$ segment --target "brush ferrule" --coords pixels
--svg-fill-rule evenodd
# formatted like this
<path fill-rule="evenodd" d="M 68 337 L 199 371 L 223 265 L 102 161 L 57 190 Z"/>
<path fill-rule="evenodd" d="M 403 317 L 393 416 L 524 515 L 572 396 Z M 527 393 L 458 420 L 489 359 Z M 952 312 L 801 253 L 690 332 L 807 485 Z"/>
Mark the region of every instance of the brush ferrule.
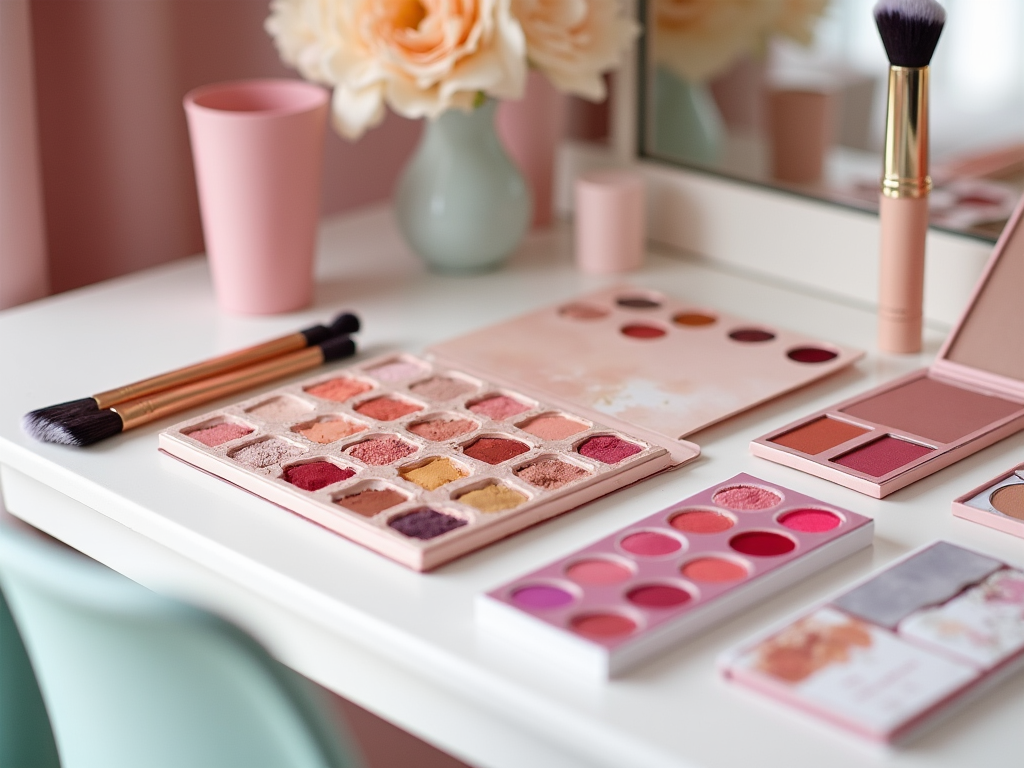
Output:
<path fill-rule="evenodd" d="M 887 115 L 882 193 L 891 198 L 917 198 L 926 196 L 933 185 L 928 174 L 929 143 L 928 134 L 928 67 L 909 67 L 891 66 L 889 75 Z"/>

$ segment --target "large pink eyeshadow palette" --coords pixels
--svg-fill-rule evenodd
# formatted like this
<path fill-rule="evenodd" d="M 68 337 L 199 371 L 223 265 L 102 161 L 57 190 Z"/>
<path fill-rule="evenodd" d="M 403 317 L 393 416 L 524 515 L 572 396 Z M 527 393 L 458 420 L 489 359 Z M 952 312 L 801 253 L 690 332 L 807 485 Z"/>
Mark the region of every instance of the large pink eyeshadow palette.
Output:
<path fill-rule="evenodd" d="M 815 609 L 788 620 L 724 656 L 720 665 L 728 678 L 874 742 L 897 743 L 909 739 L 958 706 L 965 705 L 1024 667 L 1024 572 L 1001 561 L 940 540 L 920 549 Z"/>
<path fill-rule="evenodd" d="M 753 454 L 822 477 L 879 499 L 1023 429 L 1024 421 L 1024 315 L 1020 299 L 1024 276 L 1024 199 L 1006 227 L 964 313 L 932 365 L 775 430 L 751 442 Z"/>
<path fill-rule="evenodd" d="M 518 392 L 411 355 L 394 355 L 325 374 L 254 397 L 172 426 L 159 435 L 161 449 L 414 569 L 426 570 L 675 464 L 667 449 Z"/>
<path fill-rule="evenodd" d="M 478 601 L 478 616 L 485 631 L 561 668 L 599 677 L 615 675 L 870 544 L 873 531 L 873 520 L 746 474 L 740 474 L 485 594 Z"/>

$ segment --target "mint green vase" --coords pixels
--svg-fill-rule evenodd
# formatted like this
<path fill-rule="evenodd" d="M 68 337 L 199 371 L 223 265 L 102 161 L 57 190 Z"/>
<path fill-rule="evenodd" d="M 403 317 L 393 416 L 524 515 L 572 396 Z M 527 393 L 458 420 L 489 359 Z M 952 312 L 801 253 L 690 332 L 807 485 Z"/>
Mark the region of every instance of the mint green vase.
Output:
<path fill-rule="evenodd" d="M 400 230 L 408 243 L 432 270 L 449 273 L 464 273 L 488 270 L 500 266 L 517 247 L 526 233 L 532 214 L 531 196 L 522 174 L 506 153 L 497 136 L 494 120 L 497 102 L 491 99 L 469 112 L 452 109 L 427 122 L 421 142 L 400 179 L 395 199 L 396 214 Z"/>

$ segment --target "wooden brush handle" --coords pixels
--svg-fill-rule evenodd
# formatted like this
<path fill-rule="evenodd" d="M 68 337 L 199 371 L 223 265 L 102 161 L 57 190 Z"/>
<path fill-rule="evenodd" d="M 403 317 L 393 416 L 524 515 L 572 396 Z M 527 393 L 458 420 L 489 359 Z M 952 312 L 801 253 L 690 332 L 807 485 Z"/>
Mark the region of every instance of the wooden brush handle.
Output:
<path fill-rule="evenodd" d="M 928 195 L 912 198 L 893 198 L 882 194 L 880 198 L 881 249 L 879 295 L 879 328 L 878 343 L 881 351 L 892 353 L 920 353 L 922 346 L 923 296 L 924 291 L 925 243 L 928 225 Z"/>

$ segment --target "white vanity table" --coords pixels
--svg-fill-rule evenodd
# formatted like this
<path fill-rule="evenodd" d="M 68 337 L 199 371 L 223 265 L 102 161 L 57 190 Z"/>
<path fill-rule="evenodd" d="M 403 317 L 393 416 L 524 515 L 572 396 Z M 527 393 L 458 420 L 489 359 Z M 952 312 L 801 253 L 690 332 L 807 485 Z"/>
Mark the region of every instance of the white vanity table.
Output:
<path fill-rule="evenodd" d="M 363 357 L 395 350 L 419 351 L 433 342 L 614 282 L 574 271 L 569 226 L 534 234 L 505 270 L 462 279 L 426 274 L 401 243 L 387 208 L 377 208 L 326 221 L 322 232 L 316 307 L 297 315 L 250 319 L 223 316 L 215 307 L 204 260 L 196 257 L 0 313 L 0 466 L 5 503 L 12 513 L 144 584 L 197 601 L 245 626 L 287 664 L 368 709 L 472 764 L 507 768 L 529 766 L 840 768 L 856 766 L 1021 766 L 1024 680 L 1019 676 L 901 751 L 882 753 L 724 682 L 714 668 L 718 652 L 919 545 L 940 537 L 1024 566 L 1023 541 L 950 515 L 951 500 L 1022 460 L 1024 433 L 1012 437 L 881 501 L 750 456 L 748 442 L 772 428 L 930 362 L 943 334 L 930 331 L 925 353 L 916 358 L 881 357 L 874 353 L 874 314 L 853 302 L 844 304 L 657 249 L 630 282 L 713 308 L 869 350 L 855 367 L 692 436 L 704 451 L 699 461 L 636 484 L 427 574 L 420 575 L 157 451 L 158 430 L 212 404 L 80 450 L 35 443 L 19 430 L 20 415 L 34 408 L 82 396 L 297 329 L 349 308 L 364 320 L 359 342 Z M 527 664 L 478 639 L 473 606 L 477 594 L 742 470 L 876 519 L 874 545 L 609 684 L 570 679 L 540 664 Z"/>

